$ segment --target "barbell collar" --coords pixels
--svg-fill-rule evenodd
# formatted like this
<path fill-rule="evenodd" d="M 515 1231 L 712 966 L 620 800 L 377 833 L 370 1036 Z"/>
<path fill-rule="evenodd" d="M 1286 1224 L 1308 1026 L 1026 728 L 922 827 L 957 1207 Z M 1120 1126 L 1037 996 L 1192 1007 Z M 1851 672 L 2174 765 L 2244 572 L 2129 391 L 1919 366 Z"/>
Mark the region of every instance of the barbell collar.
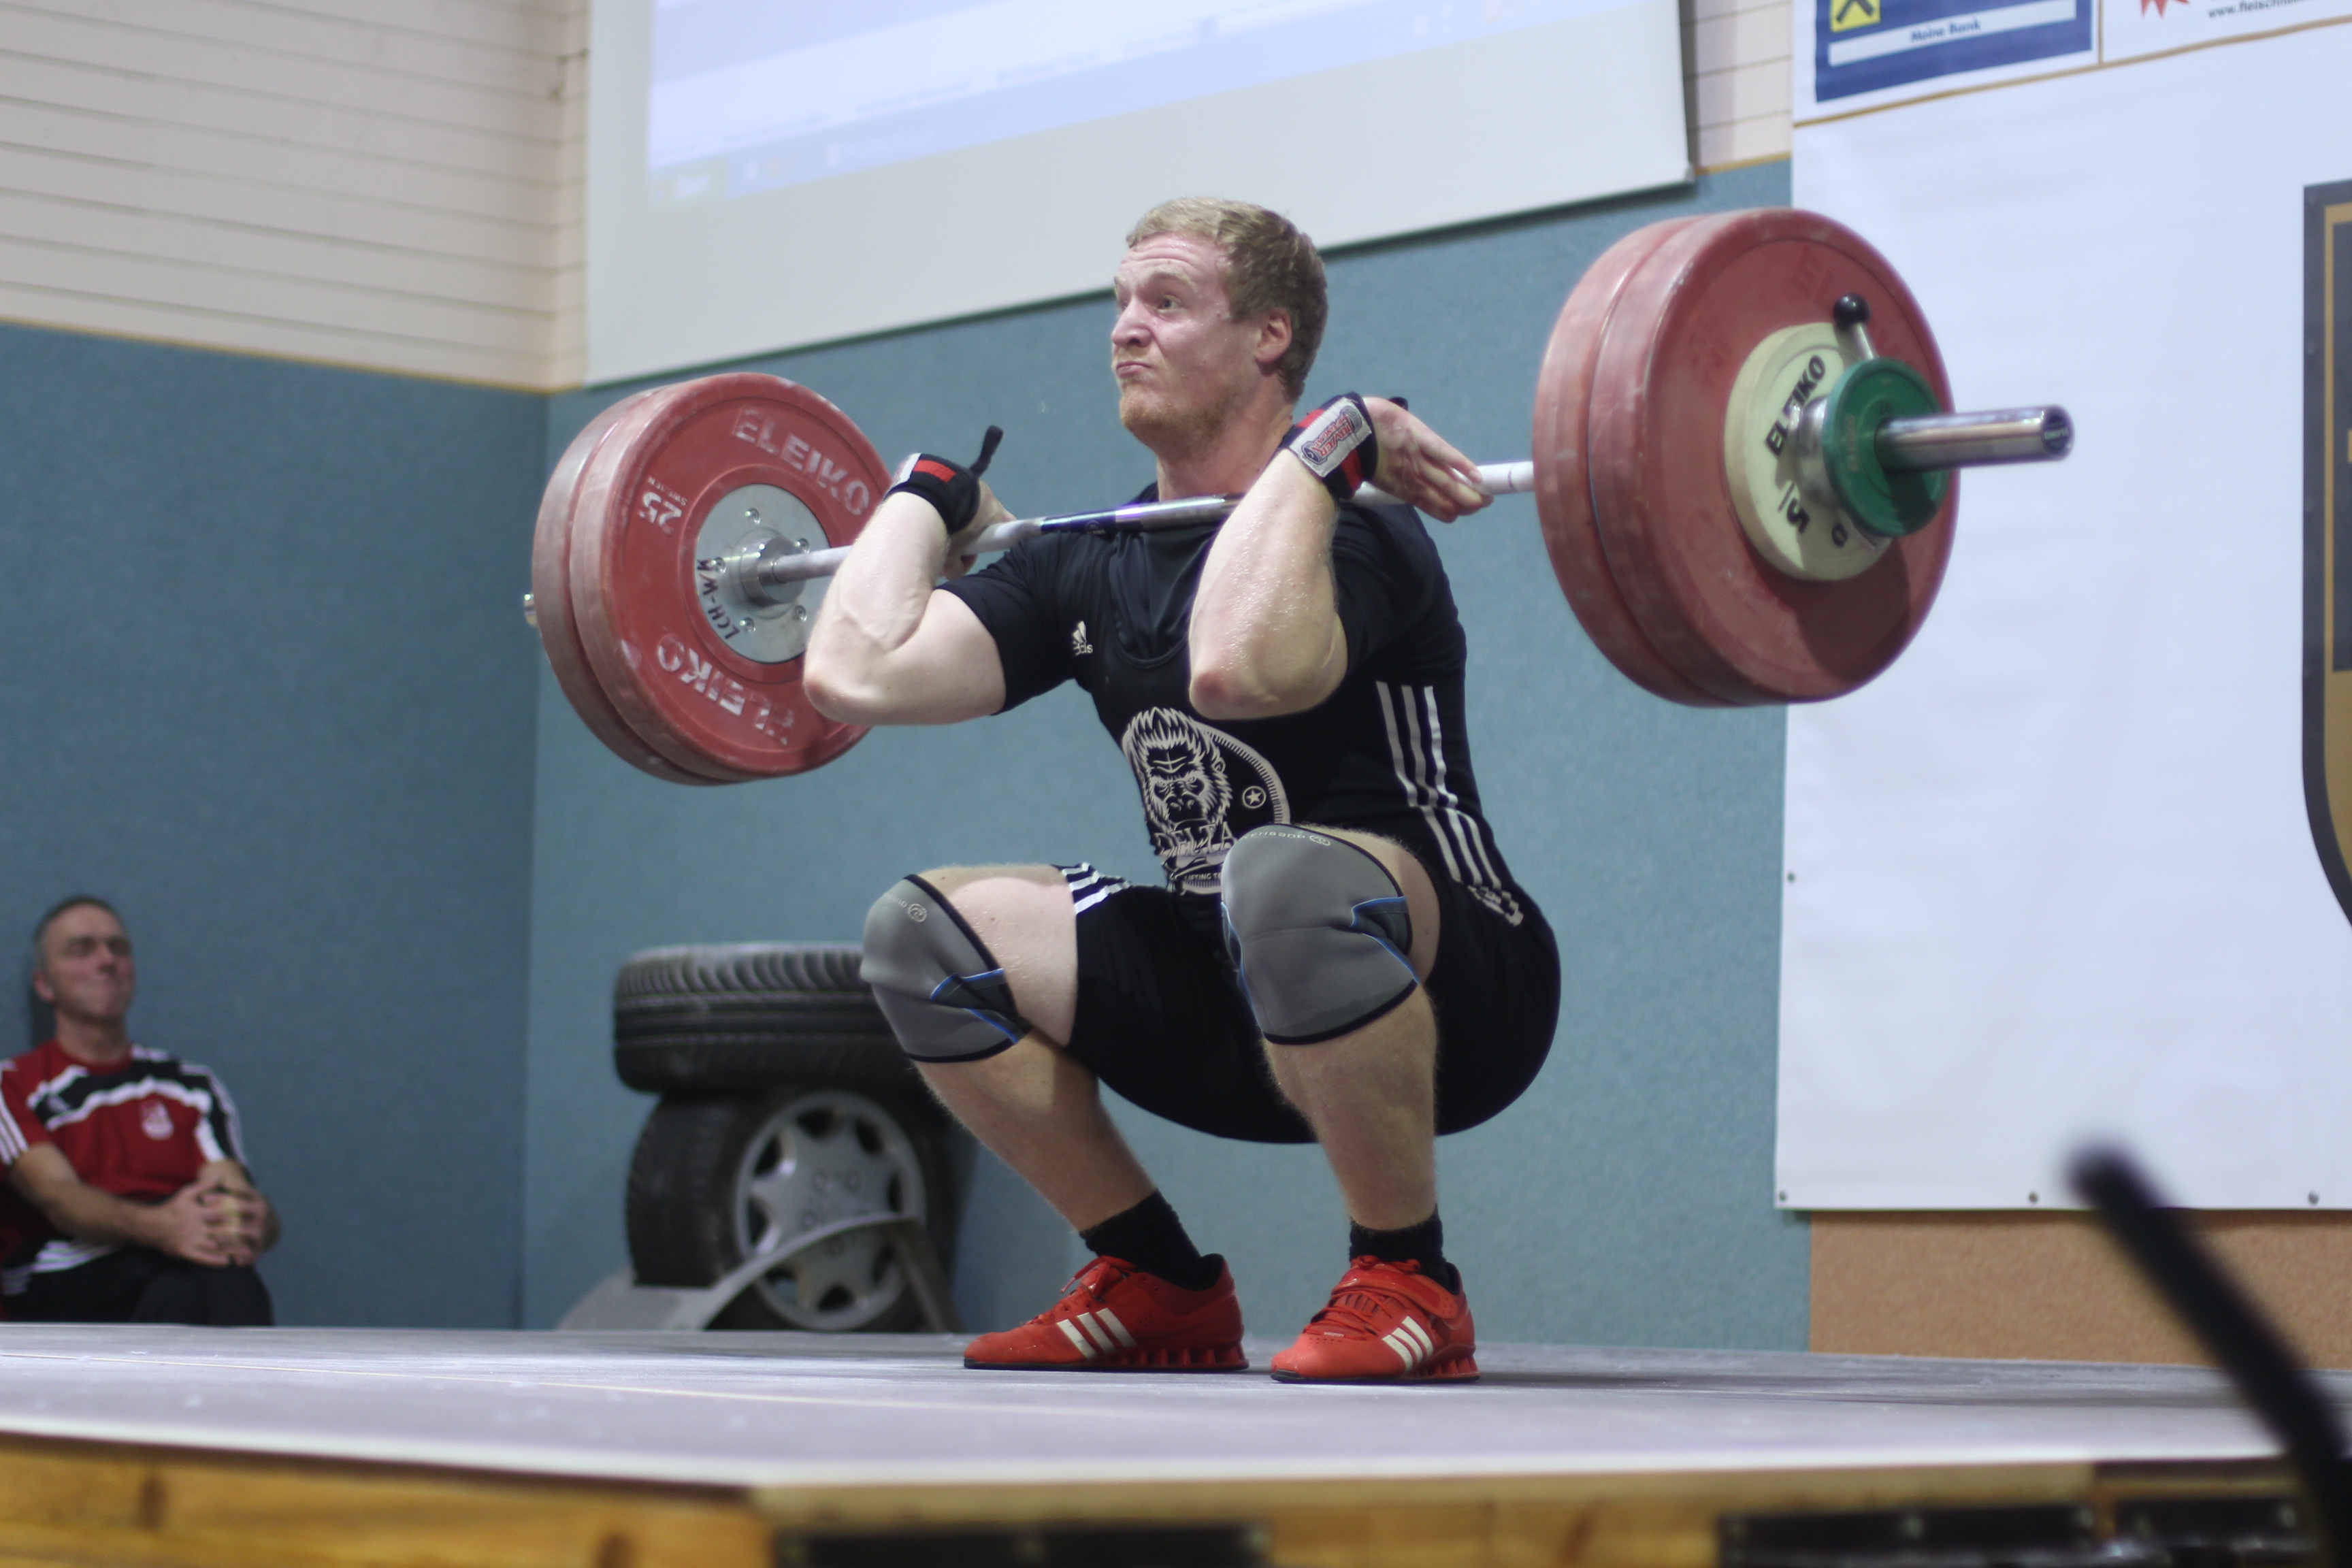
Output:
<path fill-rule="evenodd" d="M 985 529 L 971 542 L 964 552 L 974 555 L 991 553 L 1046 534 L 1068 532 L 1102 533 L 1165 530 L 1222 521 L 1239 504 L 1240 496 L 1208 496 L 1129 505 L 1099 510 L 1011 521 Z M 775 592 L 790 584 L 835 574 L 849 556 L 850 546 L 765 555 L 739 568 L 744 594 L 755 603 L 772 603 L 790 596 Z M 1479 486 L 1490 496 L 1531 492 L 1535 488 L 1535 464 L 1527 461 L 1480 467 Z M 1402 504 L 1399 499 L 1369 485 L 1358 492 L 1358 499 L 1369 504 Z"/>
<path fill-rule="evenodd" d="M 2053 405 L 1980 412 L 1903 416 L 1889 419 L 1879 427 L 1874 444 L 1879 463 L 1891 471 L 1918 471 L 2053 460 L 2064 458 L 2073 447 L 2073 426 L 2063 408 Z"/>
<path fill-rule="evenodd" d="M 1836 300 L 1832 309 L 1832 324 L 1848 347 L 1850 359 L 1856 362 L 1874 357 L 1875 352 L 1867 331 L 1871 310 L 1866 299 L 1857 294 L 1846 294 Z"/>

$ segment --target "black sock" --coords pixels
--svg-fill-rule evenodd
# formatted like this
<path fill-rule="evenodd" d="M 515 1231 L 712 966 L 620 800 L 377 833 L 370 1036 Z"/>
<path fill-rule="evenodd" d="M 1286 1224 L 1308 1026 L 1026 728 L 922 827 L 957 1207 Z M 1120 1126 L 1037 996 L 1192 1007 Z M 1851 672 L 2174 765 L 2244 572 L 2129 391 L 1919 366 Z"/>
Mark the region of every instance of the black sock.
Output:
<path fill-rule="evenodd" d="M 1394 1230 L 1376 1231 L 1351 1222 L 1349 1245 L 1349 1258 L 1368 1256 L 1390 1262 L 1416 1261 L 1424 1274 L 1451 1292 L 1460 1292 L 1459 1271 L 1443 1258 L 1443 1223 L 1435 1210 L 1421 1223 Z"/>
<path fill-rule="evenodd" d="M 1201 1256 L 1172 1207 L 1157 1190 L 1139 1204 L 1079 1233 L 1082 1240 L 1096 1255 L 1114 1257 L 1186 1289 L 1206 1289 L 1217 1281 L 1223 1260 Z"/>

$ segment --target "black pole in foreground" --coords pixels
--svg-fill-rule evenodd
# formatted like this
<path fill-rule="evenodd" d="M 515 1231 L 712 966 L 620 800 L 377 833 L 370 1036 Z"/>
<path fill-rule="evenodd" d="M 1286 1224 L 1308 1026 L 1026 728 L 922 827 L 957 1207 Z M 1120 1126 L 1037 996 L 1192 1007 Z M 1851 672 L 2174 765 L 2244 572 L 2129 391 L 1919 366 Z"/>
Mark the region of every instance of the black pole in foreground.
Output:
<path fill-rule="evenodd" d="M 2095 1206 L 2112 1235 L 2176 1314 L 2182 1319 L 2284 1448 L 2308 1493 L 2318 1522 L 2322 1563 L 2341 1565 L 2352 1542 L 2352 1468 L 2347 1468 L 2342 1430 L 2334 1411 L 2273 1326 L 2194 1237 L 2175 1209 L 2163 1206 L 2137 1166 L 2121 1151 L 2092 1148 L 2075 1156 L 2069 1174 L 2077 1192 Z"/>

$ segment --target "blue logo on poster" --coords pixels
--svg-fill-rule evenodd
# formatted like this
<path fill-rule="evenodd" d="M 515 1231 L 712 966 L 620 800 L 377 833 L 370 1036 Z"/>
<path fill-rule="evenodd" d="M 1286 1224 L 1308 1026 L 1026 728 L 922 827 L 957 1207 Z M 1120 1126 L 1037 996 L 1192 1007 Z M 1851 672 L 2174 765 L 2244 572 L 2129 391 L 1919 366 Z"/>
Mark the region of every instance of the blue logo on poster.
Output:
<path fill-rule="evenodd" d="M 1816 0 L 1815 101 L 1902 86 L 1937 77 L 2087 51 L 2092 47 L 2093 0 Z"/>

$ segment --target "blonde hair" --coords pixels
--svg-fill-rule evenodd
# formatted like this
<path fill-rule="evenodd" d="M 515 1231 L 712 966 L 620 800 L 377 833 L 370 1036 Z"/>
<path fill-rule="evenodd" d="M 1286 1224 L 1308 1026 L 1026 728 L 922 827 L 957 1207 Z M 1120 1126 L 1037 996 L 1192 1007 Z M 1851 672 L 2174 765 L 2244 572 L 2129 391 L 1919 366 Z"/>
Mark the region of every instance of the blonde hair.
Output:
<path fill-rule="evenodd" d="M 1313 243 L 1284 216 L 1255 205 L 1210 197 L 1181 197 L 1160 204 L 1142 216 L 1126 238 L 1129 247 L 1163 233 L 1190 236 L 1218 245 L 1225 253 L 1225 285 L 1234 316 L 1244 320 L 1279 311 L 1291 325 L 1291 343 L 1276 366 L 1292 400 L 1298 399 L 1320 344 L 1328 311 L 1325 270 Z"/>

